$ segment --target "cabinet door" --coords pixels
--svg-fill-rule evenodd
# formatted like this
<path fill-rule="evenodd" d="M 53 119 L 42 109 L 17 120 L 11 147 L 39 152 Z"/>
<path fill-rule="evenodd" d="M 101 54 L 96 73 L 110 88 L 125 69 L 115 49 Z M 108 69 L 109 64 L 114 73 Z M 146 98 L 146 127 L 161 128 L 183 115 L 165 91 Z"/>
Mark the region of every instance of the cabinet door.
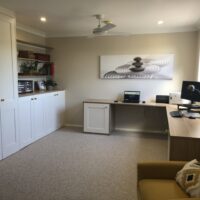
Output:
<path fill-rule="evenodd" d="M 16 78 L 17 74 L 16 69 L 16 53 L 14 49 L 15 49 L 16 45 L 15 41 L 13 39 L 13 23 L 12 19 L 10 19 L 0 14 L 0 99 L 7 99 L 5 100 L 13 99 L 15 96 L 17 83 Z"/>
<path fill-rule="evenodd" d="M 44 108 L 43 95 L 39 95 L 41 96 L 33 96 L 33 98 L 31 98 L 31 111 L 32 127 L 32 132 L 34 140 L 36 140 L 44 136 L 45 135 L 44 132 Z"/>
<path fill-rule="evenodd" d="M 1 120 L 0 122 L 0 159 L 1 161 L 3 157 L 2 156 L 2 139 L 1 134 L 2 136 L 1 132 L 2 128 L 1 127 Z M 1 114 L 1 110 L 0 112 Z"/>
<path fill-rule="evenodd" d="M 2 103 L 1 102 L 0 109 L 1 124 L 2 142 L 2 146 L 3 158 L 4 158 L 19 150 L 19 137 L 17 123 L 18 125 L 17 117 L 18 115 L 17 102 L 13 101 L 6 101 Z"/>
<path fill-rule="evenodd" d="M 44 95 L 44 123 L 46 135 L 60 128 L 64 123 L 65 105 L 65 91 L 61 91 L 59 92 L 55 92 L 48 94 Z"/>
<path fill-rule="evenodd" d="M 88 103 L 84 103 L 84 132 L 102 133 L 107 134 L 109 133 L 109 118 L 110 108 L 109 104 L 98 104 Z"/>
<path fill-rule="evenodd" d="M 22 148 L 32 143 L 33 139 L 31 127 L 31 98 L 29 97 L 21 97 L 18 102 L 19 114 L 19 127 L 20 143 L 20 147 Z"/>
<path fill-rule="evenodd" d="M 64 124 L 65 108 L 65 92 L 63 91 L 59 92 L 58 92 L 55 94 L 54 95 L 55 99 L 54 97 L 55 112 L 56 128 L 57 129 L 61 128 Z"/>
<path fill-rule="evenodd" d="M 55 121 L 55 114 L 54 101 L 54 97 L 52 93 L 50 94 L 45 94 L 44 97 L 44 125 L 45 135 L 50 133 L 56 130 Z"/>

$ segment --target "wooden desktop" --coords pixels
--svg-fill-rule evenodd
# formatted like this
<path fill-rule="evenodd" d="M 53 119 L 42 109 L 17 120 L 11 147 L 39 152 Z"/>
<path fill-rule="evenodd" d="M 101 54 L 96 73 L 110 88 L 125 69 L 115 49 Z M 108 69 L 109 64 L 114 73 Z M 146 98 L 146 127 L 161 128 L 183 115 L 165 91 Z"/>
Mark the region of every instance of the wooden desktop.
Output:
<path fill-rule="evenodd" d="M 168 148 L 168 154 L 169 160 L 190 160 L 195 158 L 200 160 L 200 119 L 191 119 L 183 117 L 181 118 L 175 118 L 171 117 L 170 112 L 176 110 L 177 106 L 173 105 L 158 103 L 131 103 L 115 102 L 111 100 L 89 99 L 84 101 L 84 132 L 93 132 L 98 133 L 109 134 L 114 127 L 113 119 L 114 111 L 113 106 L 121 105 L 134 106 L 150 107 L 165 108 L 168 124 L 169 131 L 168 138 L 169 147 Z M 102 121 L 100 123 L 102 127 L 97 127 L 95 130 L 94 126 L 99 126 L 94 116 L 94 115 L 98 114 L 98 118 Z M 100 114 L 96 113 L 100 111 Z M 102 119 L 100 118 L 102 114 Z"/>

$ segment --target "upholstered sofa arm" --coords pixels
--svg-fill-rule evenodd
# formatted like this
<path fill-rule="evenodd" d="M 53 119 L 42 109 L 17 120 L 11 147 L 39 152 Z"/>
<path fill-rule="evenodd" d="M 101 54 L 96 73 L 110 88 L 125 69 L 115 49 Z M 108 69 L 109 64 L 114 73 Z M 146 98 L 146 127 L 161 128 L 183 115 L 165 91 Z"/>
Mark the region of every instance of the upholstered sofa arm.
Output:
<path fill-rule="evenodd" d="M 142 179 L 174 179 L 175 177 L 177 172 L 183 167 L 186 162 L 182 161 L 157 161 L 155 162 L 142 162 L 138 163 L 137 167 L 138 175 L 138 181 Z"/>

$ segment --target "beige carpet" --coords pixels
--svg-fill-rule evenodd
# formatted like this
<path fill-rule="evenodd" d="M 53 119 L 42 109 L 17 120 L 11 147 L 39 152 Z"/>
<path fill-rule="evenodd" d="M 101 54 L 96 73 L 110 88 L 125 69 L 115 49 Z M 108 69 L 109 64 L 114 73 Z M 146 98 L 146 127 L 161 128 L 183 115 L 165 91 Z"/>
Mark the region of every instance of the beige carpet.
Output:
<path fill-rule="evenodd" d="M 80 130 L 76 129 L 64 128 L 38 141 L 10 157 L 0 162 L 0 200 L 137 200 L 136 187 L 136 162 L 144 160 L 162 160 L 167 159 L 167 137 L 165 136 L 136 133 L 118 133 L 116 132 L 109 136 L 93 134 L 83 134 Z"/>

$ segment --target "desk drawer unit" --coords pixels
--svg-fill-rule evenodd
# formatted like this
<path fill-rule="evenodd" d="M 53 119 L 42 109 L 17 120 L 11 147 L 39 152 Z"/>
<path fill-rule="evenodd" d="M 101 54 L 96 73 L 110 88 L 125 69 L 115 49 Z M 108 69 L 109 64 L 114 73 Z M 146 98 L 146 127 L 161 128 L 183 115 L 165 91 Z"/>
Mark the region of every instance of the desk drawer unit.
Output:
<path fill-rule="evenodd" d="M 92 133 L 109 134 L 110 130 L 109 120 L 110 116 L 110 105 L 108 104 L 89 103 L 84 103 L 84 132 Z"/>

